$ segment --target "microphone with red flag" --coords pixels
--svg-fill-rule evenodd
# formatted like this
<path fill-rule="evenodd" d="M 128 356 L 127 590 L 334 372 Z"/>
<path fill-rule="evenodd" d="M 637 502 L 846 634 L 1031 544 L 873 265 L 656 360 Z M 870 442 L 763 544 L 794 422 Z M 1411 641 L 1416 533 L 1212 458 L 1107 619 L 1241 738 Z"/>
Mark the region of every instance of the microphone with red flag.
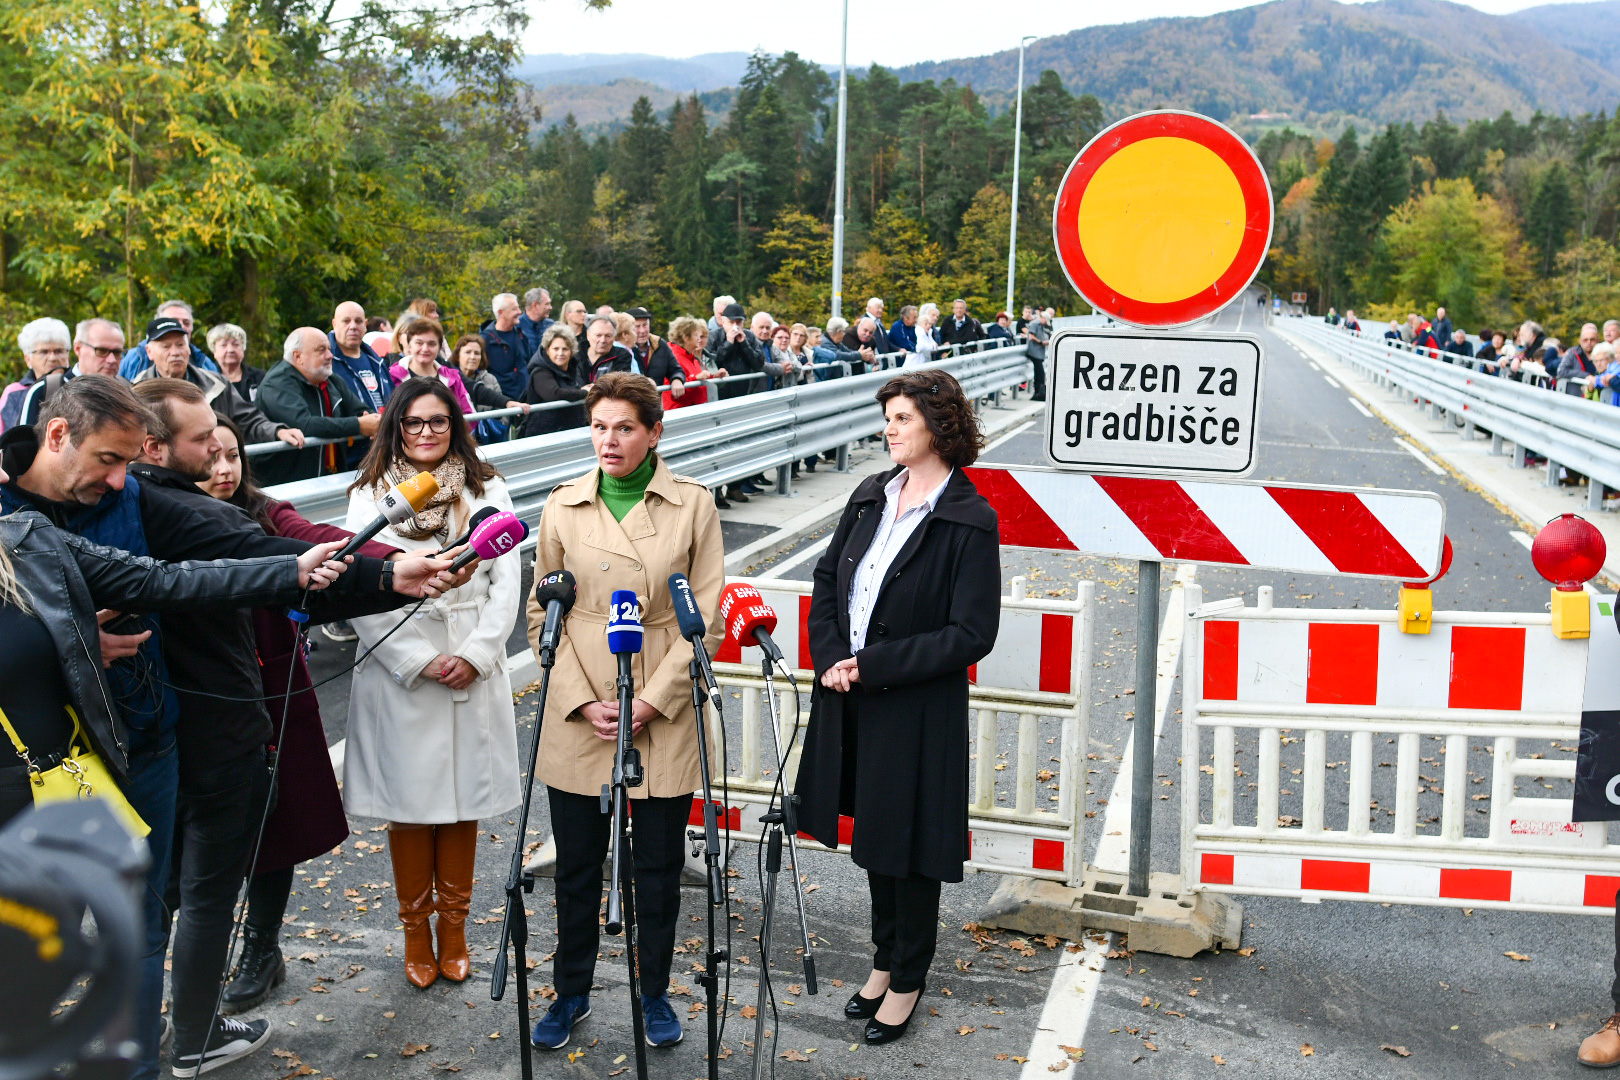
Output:
<path fill-rule="evenodd" d="M 732 582 L 722 592 L 717 614 L 726 627 L 727 639 L 740 647 L 757 645 L 763 649 L 767 659 L 774 663 L 783 663 L 783 654 L 770 636 L 778 621 L 776 613 L 753 586 Z"/>

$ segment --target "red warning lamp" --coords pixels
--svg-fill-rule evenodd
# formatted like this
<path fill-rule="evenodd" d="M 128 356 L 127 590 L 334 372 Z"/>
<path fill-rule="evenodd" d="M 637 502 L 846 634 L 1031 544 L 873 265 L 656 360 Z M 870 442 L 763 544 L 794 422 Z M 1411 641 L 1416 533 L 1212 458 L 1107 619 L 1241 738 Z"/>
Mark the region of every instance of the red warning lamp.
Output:
<path fill-rule="evenodd" d="M 1585 584 L 1601 571 L 1606 555 L 1606 543 L 1600 531 L 1589 522 L 1571 513 L 1565 513 L 1545 526 L 1535 537 L 1531 550 L 1532 560 L 1538 572 L 1561 592 L 1580 592 Z"/>
<path fill-rule="evenodd" d="M 1590 634 L 1590 605 L 1583 591 L 1583 584 L 1600 573 L 1606 556 L 1606 543 L 1600 531 L 1588 521 L 1568 512 L 1548 523 L 1537 535 L 1531 549 L 1532 560 L 1538 572 L 1554 584 L 1549 607 L 1554 636 L 1563 639 L 1589 638 Z"/>

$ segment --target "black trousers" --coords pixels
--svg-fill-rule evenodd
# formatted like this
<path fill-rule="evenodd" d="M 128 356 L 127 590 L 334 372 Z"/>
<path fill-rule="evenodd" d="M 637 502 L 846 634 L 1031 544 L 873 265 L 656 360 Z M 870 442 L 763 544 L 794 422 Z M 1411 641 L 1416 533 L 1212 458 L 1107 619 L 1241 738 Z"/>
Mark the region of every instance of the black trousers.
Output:
<path fill-rule="evenodd" d="M 872 911 L 872 938 L 875 949 L 873 969 L 890 972 L 890 989 L 897 993 L 910 993 L 921 989 L 936 950 L 941 886 L 940 880 L 915 875 L 896 877 L 868 871 Z"/>
<path fill-rule="evenodd" d="M 246 875 L 270 786 L 262 749 L 232 759 L 182 768 L 170 883 L 170 910 L 177 912 L 180 925 L 174 936 L 171 975 L 171 1006 L 177 1054 L 197 1053 L 211 1029 L 215 1007 L 225 970 L 236 902 Z"/>
<path fill-rule="evenodd" d="M 548 788 L 551 823 L 557 846 L 555 877 L 558 943 L 554 956 L 554 986 L 559 997 L 590 994 L 599 945 L 600 916 L 604 890 L 603 865 L 609 851 L 612 817 L 602 813 L 599 798 Z M 680 904 L 680 876 L 684 861 L 685 830 L 691 814 L 691 794 L 670 798 L 633 799 L 631 812 L 636 928 L 638 938 L 637 969 L 639 990 L 644 996 L 655 997 L 667 992 Z"/>

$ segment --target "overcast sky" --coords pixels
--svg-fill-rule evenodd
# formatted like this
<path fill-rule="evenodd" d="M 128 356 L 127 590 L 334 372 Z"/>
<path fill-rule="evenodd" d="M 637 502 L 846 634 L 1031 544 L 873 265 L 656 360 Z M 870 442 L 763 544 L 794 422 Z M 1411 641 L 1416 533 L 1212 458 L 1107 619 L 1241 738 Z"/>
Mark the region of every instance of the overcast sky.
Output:
<path fill-rule="evenodd" d="M 591 11 L 579 0 L 540 0 L 532 5 L 525 50 L 531 53 L 642 53 L 681 58 L 704 53 L 731 51 L 780 53 L 789 49 L 825 64 L 839 61 L 840 0 L 766 0 L 762 3 L 733 0 L 615 0 L 607 11 Z M 1121 5 L 1084 0 L 1078 3 L 1046 0 L 850 0 L 849 64 L 862 67 L 875 61 L 891 67 L 931 59 L 951 59 L 1015 48 L 1023 34 L 1052 35 L 1091 25 L 1120 22 Z M 1126 8 L 1134 19 L 1204 15 L 1251 5 L 1225 0 L 1137 0 Z M 1495 14 L 1531 7 L 1539 0 L 1473 0 L 1472 6 Z"/>

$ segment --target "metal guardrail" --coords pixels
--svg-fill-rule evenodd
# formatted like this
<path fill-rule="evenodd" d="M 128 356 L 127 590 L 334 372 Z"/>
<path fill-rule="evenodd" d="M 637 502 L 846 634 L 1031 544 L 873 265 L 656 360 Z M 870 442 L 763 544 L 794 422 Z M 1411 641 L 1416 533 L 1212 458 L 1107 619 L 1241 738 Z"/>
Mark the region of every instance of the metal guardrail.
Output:
<path fill-rule="evenodd" d="M 1620 407 L 1475 371 L 1307 318 L 1277 322 L 1273 327 L 1284 333 L 1295 333 L 1367 374 L 1374 382 L 1404 396 L 1418 397 L 1462 423 L 1464 438 L 1472 438 L 1477 427 L 1493 435 L 1492 453 L 1501 453 L 1505 441 L 1515 445 L 1515 464 L 1522 467 L 1526 450 L 1547 458 L 1550 482 L 1555 482 L 1559 465 L 1593 478 L 1588 507 L 1601 509 L 1604 487 L 1620 489 Z"/>
<path fill-rule="evenodd" d="M 883 417 L 873 395 L 893 371 L 876 371 L 679 409 L 666 414 L 660 452 L 672 469 L 712 487 L 733 482 L 851 443 L 880 431 Z M 504 475 L 516 514 L 528 521 L 536 520 L 548 494 L 559 484 L 584 474 L 596 463 L 588 429 L 580 428 L 485 446 L 479 452 Z M 1031 376 L 1022 344 L 913 367 L 936 367 L 958 378 L 970 400 L 984 398 L 1014 387 Z M 279 485 L 269 489 L 272 496 L 292 502 L 311 521 L 341 524 L 347 515 L 352 471 Z"/>

